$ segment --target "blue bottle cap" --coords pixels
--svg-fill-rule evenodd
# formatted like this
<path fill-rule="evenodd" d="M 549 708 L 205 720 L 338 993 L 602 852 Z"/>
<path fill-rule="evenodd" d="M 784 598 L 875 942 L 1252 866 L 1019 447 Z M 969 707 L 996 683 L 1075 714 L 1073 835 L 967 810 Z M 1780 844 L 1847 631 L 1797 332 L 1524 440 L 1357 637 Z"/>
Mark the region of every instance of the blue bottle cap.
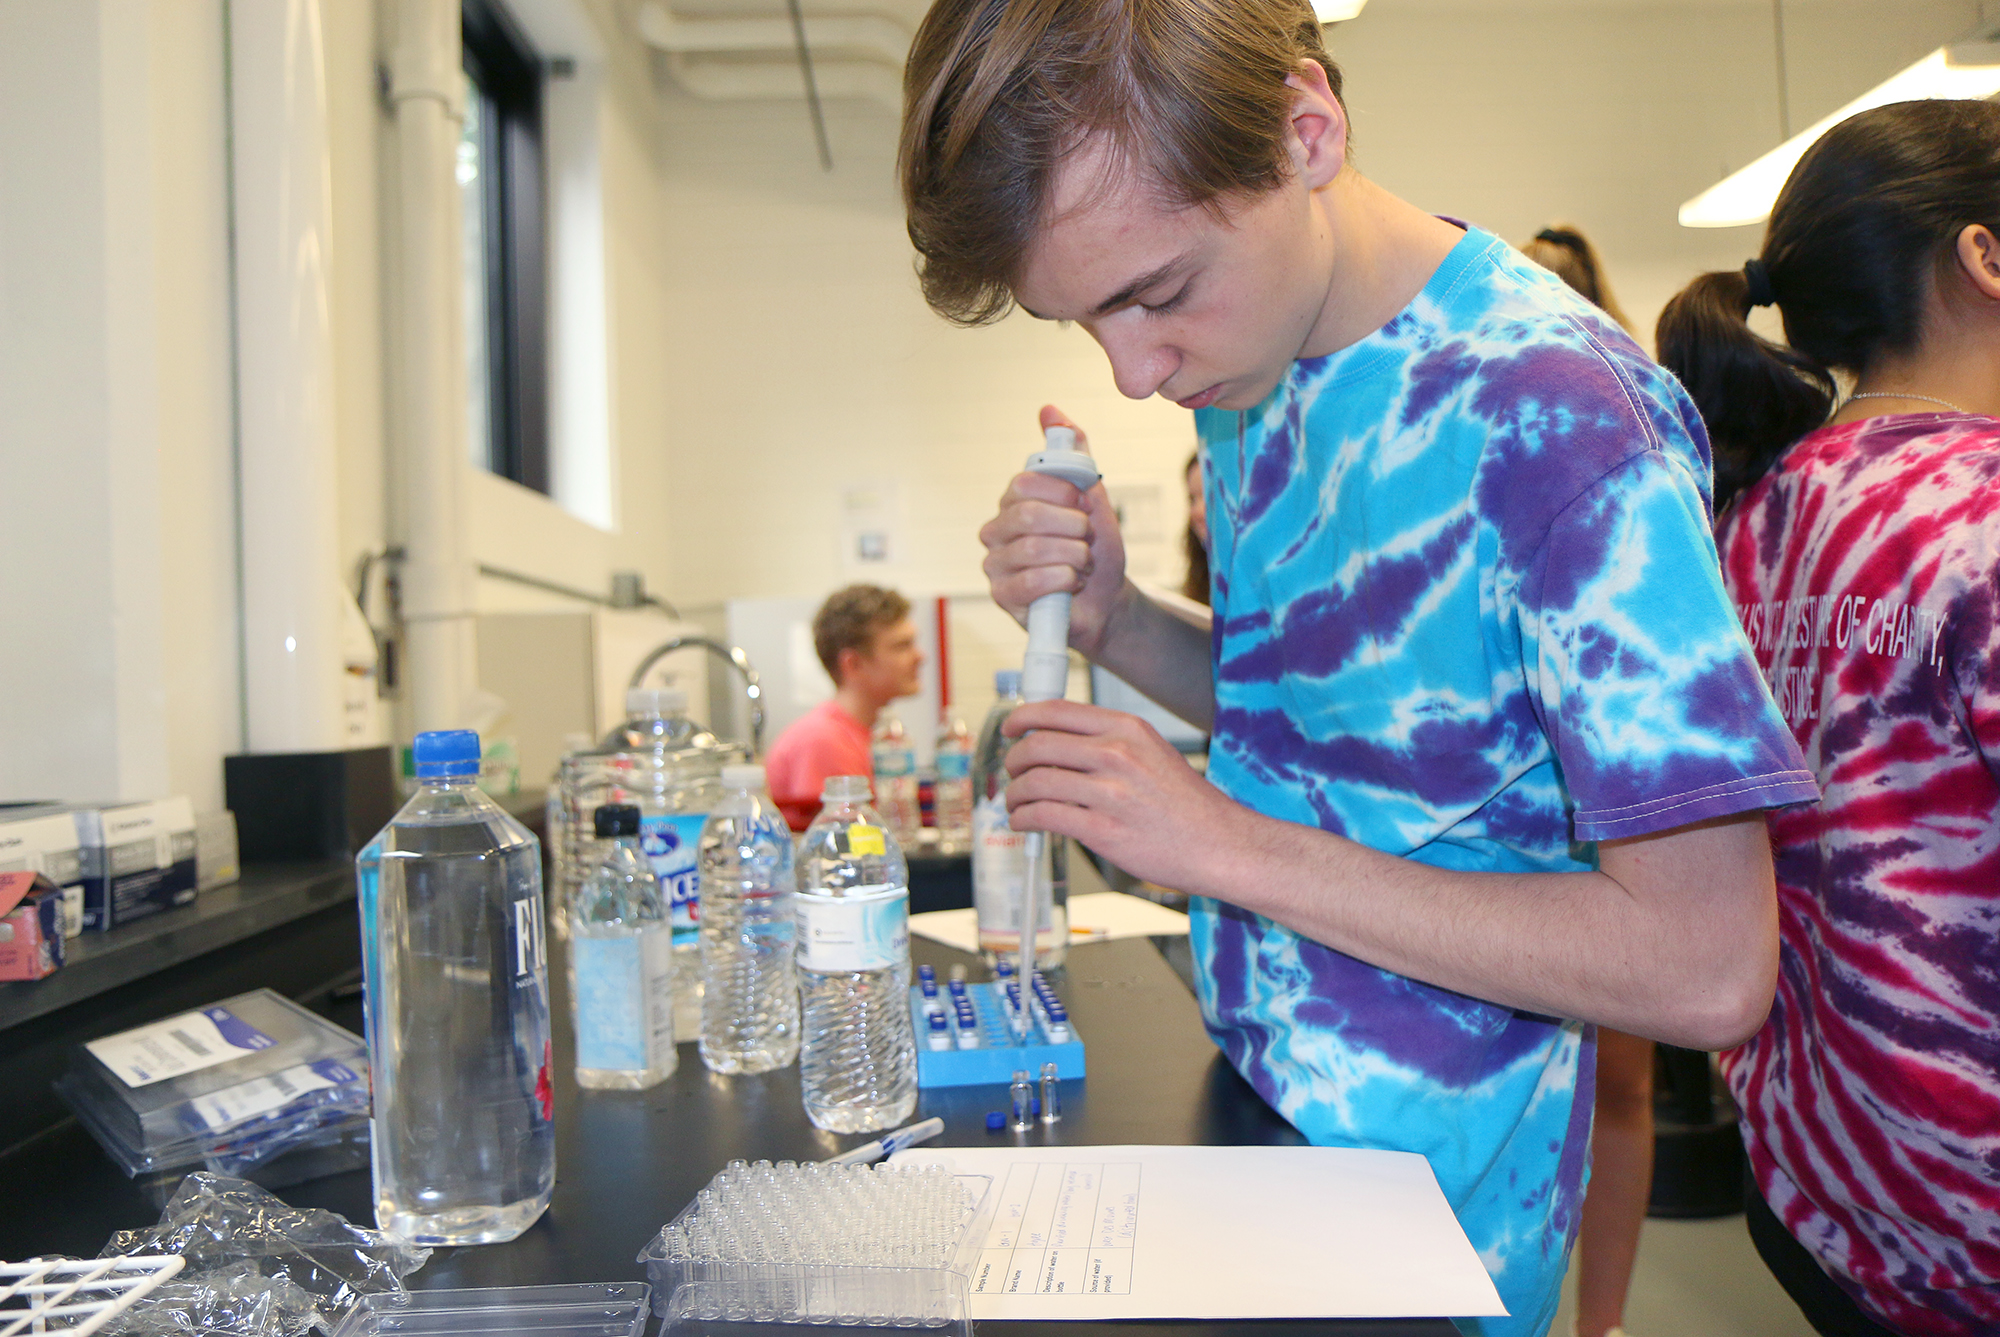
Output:
<path fill-rule="evenodd" d="M 1001 669 L 996 671 L 994 679 L 996 695 L 1006 697 L 1019 695 L 1021 687 L 1021 672 L 1017 669 Z"/>
<path fill-rule="evenodd" d="M 478 774 L 481 752 L 478 734 L 472 730 L 426 731 L 417 735 L 413 751 L 416 773 L 419 778 L 474 775 Z"/>
<path fill-rule="evenodd" d="M 1000 1111 L 989 1111 L 986 1116 L 985 1123 L 986 1129 L 990 1132 L 1004 1131 L 1007 1117 Z"/>
<path fill-rule="evenodd" d="M 926 964 L 920 964 L 917 968 L 917 972 L 920 979 L 925 980 L 935 980 L 935 970 L 933 966 Z"/>
<path fill-rule="evenodd" d="M 942 1013 L 931 1013 L 929 1019 L 929 1029 L 934 1032 L 942 1033 L 947 1030 L 947 1022 Z"/>
<path fill-rule="evenodd" d="M 935 999 L 938 995 L 935 979 L 926 978 L 920 980 L 920 987 L 922 995 L 927 999 Z"/>

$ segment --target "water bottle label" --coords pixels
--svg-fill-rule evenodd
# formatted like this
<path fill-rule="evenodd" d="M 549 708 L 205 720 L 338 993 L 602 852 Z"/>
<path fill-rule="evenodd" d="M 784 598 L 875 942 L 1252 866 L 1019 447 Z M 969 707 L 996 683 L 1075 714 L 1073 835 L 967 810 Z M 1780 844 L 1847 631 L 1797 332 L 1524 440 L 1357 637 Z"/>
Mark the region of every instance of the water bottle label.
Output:
<path fill-rule="evenodd" d="M 88 1043 L 85 1047 L 129 1088 L 138 1088 L 228 1062 L 272 1047 L 277 1041 L 220 1006 L 211 1006 Z"/>
<path fill-rule="evenodd" d="M 546 958 L 543 920 L 539 898 L 529 897 L 512 902 L 515 978 L 539 976 L 545 968 Z"/>
<path fill-rule="evenodd" d="M 577 936 L 572 939 L 576 1022 L 576 1061 L 579 1068 L 620 1071 L 644 1071 L 663 1066 L 674 1039 L 672 980 L 672 934 L 657 925 L 635 933 L 604 937 Z"/>
<path fill-rule="evenodd" d="M 869 855 L 882 856 L 886 854 L 885 834 L 882 828 L 865 823 L 858 822 L 848 825 L 848 853 L 857 856 Z"/>
<path fill-rule="evenodd" d="M 873 767 L 877 778 L 896 778 L 914 773 L 915 768 L 915 756 L 913 751 L 907 747 L 883 746 L 871 750 Z"/>
<path fill-rule="evenodd" d="M 981 907 L 980 920 L 987 920 L 986 908 L 989 898 L 996 905 L 1012 905 L 1018 902 L 1025 871 L 1025 835 L 1011 830 L 1003 794 L 979 800 L 973 814 L 973 847 L 972 856 L 975 902 Z"/>
<path fill-rule="evenodd" d="M 699 839 L 707 814 L 646 815 L 641 821 L 641 845 L 670 903 L 673 928 L 684 937 L 697 929 L 699 921 L 699 886 L 698 855 Z"/>
<path fill-rule="evenodd" d="M 971 769 L 971 758 L 969 753 L 939 751 L 936 756 L 935 763 L 938 780 L 963 780 L 969 778 Z"/>
<path fill-rule="evenodd" d="M 853 894 L 839 897 L 805 892 L 796 893 L 798 967 L 825 974 L 889 969 L 908 960 L 908 888 L 904 886 L 858 887 Z"/>

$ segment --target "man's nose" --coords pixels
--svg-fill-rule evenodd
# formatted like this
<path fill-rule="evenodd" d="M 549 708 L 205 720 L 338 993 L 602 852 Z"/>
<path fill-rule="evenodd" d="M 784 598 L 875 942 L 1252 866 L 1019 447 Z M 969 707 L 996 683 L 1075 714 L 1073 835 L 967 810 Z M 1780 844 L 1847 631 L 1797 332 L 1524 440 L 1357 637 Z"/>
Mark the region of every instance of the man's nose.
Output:
<path fill-rule="evenodd" d="M 1111 365 L 1115 383 L 1121 394 L 1138 401 L 1157 393 L 1178 368 L 1180 358 L 1172 349 L 1139 331 L 1101 329 L 1094 332 Z"/>

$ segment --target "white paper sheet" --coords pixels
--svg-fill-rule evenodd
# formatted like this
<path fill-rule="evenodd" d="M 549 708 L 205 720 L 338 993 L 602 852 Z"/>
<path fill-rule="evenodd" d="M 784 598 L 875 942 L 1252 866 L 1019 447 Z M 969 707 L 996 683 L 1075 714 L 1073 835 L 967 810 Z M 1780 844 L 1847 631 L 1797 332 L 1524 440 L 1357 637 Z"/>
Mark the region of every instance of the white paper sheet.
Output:
<path fill-rule="evenodd" d="M 893 1159 L 951 1166 L 960 1172 L 993 1176 L 997 1204 L 973 1280 L 972 1315 L 975 1320 L 1048 1320 L 1393 1317 L 1502 1315 L 1507 1312 L 1423 1157 L 1410 1153 L 1330 1148 L 1109 1146 L 911 1149 Z"/>
<path fill-rule="evenodd" d="M 1142 936 L 1185 935 L 1189 932 L 1187 915 L 1127 893 L 1108 891 L 1077 895 L 1068 902 L 1072 944 Z M 974 908 L 924 912 L 909 917 L 910 931 L 969 953 L 977 953 L 977 922 Z"/>

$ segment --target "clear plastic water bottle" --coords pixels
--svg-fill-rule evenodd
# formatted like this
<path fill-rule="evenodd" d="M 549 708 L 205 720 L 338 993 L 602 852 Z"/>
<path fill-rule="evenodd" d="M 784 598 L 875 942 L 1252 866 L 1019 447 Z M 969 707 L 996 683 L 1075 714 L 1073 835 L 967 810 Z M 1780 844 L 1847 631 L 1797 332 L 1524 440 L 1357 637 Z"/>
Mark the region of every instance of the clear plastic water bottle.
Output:
<path fill-rule="evenodd" d="M 640 846 L 640 810 L 632 804 L 604 804 L 594 814 L 594 829 L 602 853 L 596 867 L 586 876 L 570 912 L 569 978 L 576 1049 L 576 1081 L 584 1088 L 638 1090 L 654 1086 L 673 1073 L 677 1064 L 674 1022 L 674 959 L 672 927 L 662 888 Z"/>
<path fill-rule="evenodd" d="M 972 776 L 973 740 L 963 719 L 948 711 L 940 722 L 935 751 L 934 813 L 940 853 L 960 853 L 970 848 L 972 830 L 973 786 Z"/>
<path fill-rule="evenodd" d="M 422 1244 L 446 1246 L 501 1242 L 518 1236 L 547 1209 L 555 1178 L 551 1041 L 539 844 L 532 834 L 478 790 L 479 741 L 471 730 L 419 734 L 414 751 L 419 790 L 357 857 L 373 1104 L 372 1151 L 377 1224 Z"/>
<path fill-rule="evenodd" d="M 641 843 L 667 895 L 674 926 L 677 1037 L 694 1040 L 700 1030 L 699 905 L 698 841 L 707 814 L 719 794 L 720 767 L 745 756 L 741 745 L 721 743 L 686 717 L 687 695 L 678 689 L 635 688 L 626 693 L 628 717 L 595 748 L 566 758 L 561 769 L 568 856 L 559 862 L 558 883 L 566 906 L 596 857 L 591 822 L 594 811 L 602 803 L 633 803 L 642 811 Z"/>
<path fill-rule="evenodd" d="M 1026 870 L 1026 836 L 1010 829 L 1005 799 L 1006 757 L 1013 741 L 1002 734 L 1001 725 L 1022 702 L 1019 671 L 1002 669 L 995 674 L 996 701 L 981 727 L 973 768 L 972 866 L 978 942 L 982 958 L 990 968 L 1003 959 L 1018 964 L 1020 902 Z M 1066 841 L 1054 837 L 1045 842 L 1042 873 L 1048 887 L 1046 913 L 1038 924 L 1035 941 L 1036 967 L 1049 970 L 1064 963 L 1068 942 Z"/>
<path fill-rule="evenodd" d="M 794 962 L 795 884 L 793 841 L 784 818 L 766 793 L 764 768 L 756 765 L 729 765 L 722 771 L 722 795 L 701 833 L 699 859 L 702 893 L 700 956 L 703 978 L 700 1053 L 707 1068 L 720 1073 L 756 1073 L 787 1066 L 799 1055 L 799 992 Z"/>
<path fill-rule="evenodd" d="M 895 715 L 885 715 L 873 732 L 871 749 L 874 772 L 874 802 L 884 822 L 900 844 L 913 849 L 921 837 L 921 819 L 915 753 L 903 724 Z"/>
<path fill-rule="evenodd" d="M 868 803 L 869 785 L 865 776 L 827 778 L 821 812 L 800 840 L 797 906 L 797 954 L 802 1004 L 801 1084 L 807 1118 L 819 1128 L 845 1133 L 890 1129 L 907 1120 L 917 1100 L 916 1051 L 909 1006 L 908 869 L 898 842 Z"/>

